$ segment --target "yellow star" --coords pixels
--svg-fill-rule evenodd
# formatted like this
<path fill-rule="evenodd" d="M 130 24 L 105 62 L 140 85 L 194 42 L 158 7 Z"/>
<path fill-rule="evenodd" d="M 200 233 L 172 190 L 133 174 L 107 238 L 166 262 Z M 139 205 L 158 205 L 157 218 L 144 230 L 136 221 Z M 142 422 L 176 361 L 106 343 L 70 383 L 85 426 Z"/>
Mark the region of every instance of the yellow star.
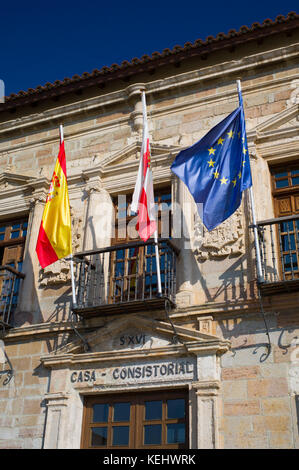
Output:
<path fill-rule="evenodd" d="M 235 188 L 237 180 L 236 177 L 233 181 L 232 179 L 232 182 Z"/>
<path fill-rule="evenodd" d="M 244 144 L 245 140 L 245 137 L 242 137 L 242 141 Z"/>
<path fill-rule="evenodd" d="M 223 145 L 224 139 L 220 138 L 219 137 L 217 144 L 220 145 L 220 144 Z"/>
<path fill-rule="evenodd" d="M 243 150 L 244 156 L 246 154 L 247 150 L 244 146 L 243 148 Z"/>
<path fill-rule="evenodd" d="M 221 186 L 223 184 L 227 184 L 228 179 L 227 179 L 223 177 L 220 181 L 221 181 Z"/>
<path fill-rule="evenodd" d="M 213 154 L 214 156 L 214 154 L 216 150 L 216 148 L 215 150 L 212 146 L 209 150 L 208 148 L 209 154 L 209 155 Z"/>
<path fill-rule="evenodd" d="M 214 167 L 215 161 L 212 160 L 212 157 L 209 162 L 208 160 L 209 167 Z"/>
<path fill-rule="evenodd" d="M 217 170 L 213 173 L 215 178 L 218 179 L 219 177 L 219 173 Z"/>
<path fill-rule="evenodd" d="M 244 159 L 242 162 L 242 163 L 243 168 L 246 162 Z"/>
<path fill-rule="evenodd" d="M 240 180 L 242 175 L 241 171 L 240 171 L 238 175 L 239 177 Z"/>
<path fill-rule="evenodd" d="M 233 138 L 234 133 L 233 133 L 232 129 L 231 131 L 227 133 L 227 134 L 229 138 Z"/>

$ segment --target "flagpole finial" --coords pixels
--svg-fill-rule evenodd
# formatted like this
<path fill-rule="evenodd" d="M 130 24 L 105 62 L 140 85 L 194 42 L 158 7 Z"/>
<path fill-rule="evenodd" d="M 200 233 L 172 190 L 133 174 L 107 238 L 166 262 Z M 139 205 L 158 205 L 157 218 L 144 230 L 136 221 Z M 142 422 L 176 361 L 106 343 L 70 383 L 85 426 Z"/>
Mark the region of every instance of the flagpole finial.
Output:
<path fill-rule="evenodd" d="M 61 123 L 59 127 L 60 135 L 60 142 L 61 144 L 64 140 L 64 135 L 63 126 Z"/>

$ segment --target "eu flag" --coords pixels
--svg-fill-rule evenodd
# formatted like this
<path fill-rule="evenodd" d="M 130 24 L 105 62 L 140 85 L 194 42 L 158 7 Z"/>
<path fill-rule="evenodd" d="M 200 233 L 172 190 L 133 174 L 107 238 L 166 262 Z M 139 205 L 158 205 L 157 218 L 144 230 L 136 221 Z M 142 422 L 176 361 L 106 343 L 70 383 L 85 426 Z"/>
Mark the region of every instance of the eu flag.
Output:
<path fill-rule="evenodd" d="M 240 205 L 243 191 L 252 185 L 249 157 L 247 143 L 243 107 L 240 101 L 240 106 L 213 128 L 200 140 L 189 148 L 180 152 L 170 168 L 187 186 L 197 205 L 199 213 L 206 228 L 210 231 L 216 227 L 233 214 Z"/>

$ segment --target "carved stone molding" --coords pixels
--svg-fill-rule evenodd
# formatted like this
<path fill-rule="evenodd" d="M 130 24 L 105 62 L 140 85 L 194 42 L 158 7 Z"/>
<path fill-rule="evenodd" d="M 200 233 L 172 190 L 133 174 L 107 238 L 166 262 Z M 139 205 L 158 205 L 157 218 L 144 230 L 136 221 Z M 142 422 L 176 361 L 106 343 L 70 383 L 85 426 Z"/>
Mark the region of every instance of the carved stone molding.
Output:
<path fill-rule="evenodd" d="M 86 193 L 90 196 L 92 194 L 96 192 L 101 192 L 103 189 L 103 185 L 101 180 L 100 177 L 96 177 L 95 179 L 90 180 L 87 184 L 85 188 Z"/>
<path fill-rule="evenodd" d="M 209 334 L 214 334 L 213 331 L 213 317 L 211 316 L 207 316 L 205 317 L 199 317 L 197 318 L 199 327 L 199 331 L 202 333 Z"/>
<path fill-rule="evenodd" d="M 133 111 L 131 112 L 130 117 L 132 124 L 133 129 L 137 134 L 141 135 L 143 127 L 143 116 L 141 96 L 142 92 L 146 90 L 146 86 L 142 83 L 138 83 L 140 84 L 135 84 L 127 87 L 126 92 L 128 96 L 128 100 L 129 104 L 133 107 Z"/>
<path fill-rule="evenodd" d="M 47 197 L 47 193 L 45 192 L 39 192 L 41 193 L 33 194 L 29 201 L 30 205 L 30 209 L 32 209 L 38 204 L 45 204 L 46 202 Z"/>
<path fill-rule="evenodd" d="M 61 259 L 50 265 L 46 267 L 42 270 L 40 270 L 40 286 L 47 287 L 62 285 L 70 282 L 71 276 L 70 266 L 70 262 L 64 259 Z M 81 251 L 82 247 L 83 219 L 83 217 L 74 215 L 71 207 L 72 234 L 72 245 L 73 253 Z"/>
<path fill-rule="evenodd" d="M 67 406 L 67 403 L 66 403 L 70 396 L 70 394 L 66 392 L 61 392 L 51 393 L 49 392 L 45 394 L 45 400 L 47 400 L 47 406 Z"/>
<path fill-rule="evenodd" d="M 205 381 L 194 382 L 190 385 L 195 392 L 197 396 L 217 396 L 219 395 L 220 387 L 220 382 L 216 380 L 209 380 Z"/>
<path fill-rule="evenodd" d="M 226 257 L 230 255 L 238 256 L 244 254 L 245 250 L 243 218 L 243 213 L 240 207 L 232 216 L 210 232 L 207 231 L 203 225 L 199 216 L 197 214 L 194 226 L 193 250 L 198 259 L 202 261 L 213 258 Z"/>

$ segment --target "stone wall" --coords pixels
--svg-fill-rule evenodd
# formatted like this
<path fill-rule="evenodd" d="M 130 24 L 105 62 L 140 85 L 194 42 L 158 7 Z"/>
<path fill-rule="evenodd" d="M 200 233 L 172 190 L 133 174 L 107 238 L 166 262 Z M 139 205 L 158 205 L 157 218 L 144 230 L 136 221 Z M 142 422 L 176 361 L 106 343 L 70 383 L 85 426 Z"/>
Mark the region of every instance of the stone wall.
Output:
<path fill-rule="evenodd" d="M 5 350 L 8 358 L 13 368 L 13 375 L 7 384 L 6 381 L 9 377 L 6 373 L 0 376 L 0 448 L 5 449 L 39 449 L 42 447 L 46 413 L 46 405 L 43 398 L 49 386 L 49 372 L 40 366 L 40 356 L 48 350 L 47 341 L 38 339 L 31 338 L 28 340 L 5 345 Z M 7 362 L 3 366 L 4 371 L 9 369 L 9 365 Z"/>
<path fill-rule="evenodd" d="M 274 217 L 271 192 L 269 166 L 298 158 L 298 71 L 295 40 L 289 41 L 284 37 L 281 41 L 263 46 L 263 50 L 243 46 L 227 58 L 220 57 L 196 64 L 192 61 L 181 69 L 169 68 L 153 79 L 141 74 L 131 86 L 119 81 L 116 89 L 108 88 L 85 96 L 73 95 L 66 100 L 23 111 L 24 115 L 7 115 L 0 123 L 0 170 L 4 176 L 0 184 L 1 220 L 13 215 L 29 214 L 29 228 L 25 251 L 24 267 L 26 274 L 15 319 L 16 328 L 4 333 L 5 348 L 14 370 L 12 379 L 4 385 L 6 374 L 0 375 L 0 448 L 39 448 L 43 446 L 46 417 L 46 395 L 49 391 L 50 371 L 41 365 L 41 357 L 50 353 L 69 340 L 71 329 L 70 295 L 70 270 L 67 261 L 59 261 L 42 272 L 38 265 L 35 246 L 44 204 L 58 151 L 58 124 L 63 121 L 71 208 L 72 212 L 74 252 L 110 244 L 109 229 L 103 238 L 100 229 L 105 221 L 112 227 L 111 196 L 133 190 L 139 161 L 142 126 L 141 91 L 145 89 L 147 97 L 149 129 L 151 138 L 154 181 L 158 184 L 171 183 L 175 203 L 192 202 L 186 190 L 171 176 L 170 165 L 179 150 L 193 144 L 238 106 L 236 79 L 241 76 L 255 199 L 257 220 Z M 221 384 L 211 384 L 219 400 L 219 448 L 298 448 L 298 417 L 294 397 L 299 394 L 296 380 L 297 366 L 295 337 L 298 333 L 298 300 L 296 292 L 287 296 L 288 304 L 282 296 L 266 299 L 266 309 L 272 346 L 267 356 L 267 337 L 257 301 L 255 263 L 251 232 L 248 228 L 249 200 L 244 196 L 242 205 L 233 217 L 211 233 L 205 232 L 198 218 L 191 215 L 186 222 L 188 231 L 176 241 L 181 251 L 177 267 L 177 310 L 172 313 L 174 324 L 198 331 L 200 318 L 208 319 L 213 329 L 210 333 L 231 342 L 231 350 L 221 357 Z M 81 333 L 101 327 L 109 318 L 79 324 Z M 105 202 L 105 212 L 100 209 Z"/>
<path fill-rule="evenodd" d="M 299 416 L 296 410 L 295 401 L 299 391 L 298 382 L 293 380 L 298 374 L 298 360 L 296 356 L 298 349 L 298 312 L 297 321 L 286 328 L 281 328 L 279 324 L 279 317 L 284 315 L 265 315 L 271 342 L 271 352 L 268 346 L 268 337 L 262 316 L 232 318 L 219 323 L 219 329 L 232 344 L 232 350 L 222 357 L 222 366 L 223 414 L 221 432 L 224 448 L 266 448 L 271 449 L 282 448 L 286 449 L 298 447 L 298 434 Z"/>

